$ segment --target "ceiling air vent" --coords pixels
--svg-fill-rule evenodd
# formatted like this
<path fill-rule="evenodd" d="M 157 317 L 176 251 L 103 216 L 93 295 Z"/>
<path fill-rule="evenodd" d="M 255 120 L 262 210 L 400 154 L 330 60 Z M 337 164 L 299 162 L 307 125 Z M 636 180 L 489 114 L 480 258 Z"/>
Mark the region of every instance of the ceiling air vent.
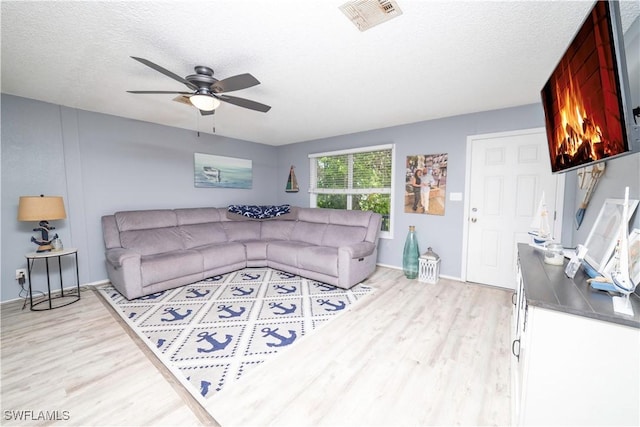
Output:
<path fill-rule="evenodd" d="M 352 0 L 339 7 L 342 12 L 353 22 L 360 31 L 364 31 L 372 27 L 382 23 L 402 14 L 402 12 L 395 0 Z"/>

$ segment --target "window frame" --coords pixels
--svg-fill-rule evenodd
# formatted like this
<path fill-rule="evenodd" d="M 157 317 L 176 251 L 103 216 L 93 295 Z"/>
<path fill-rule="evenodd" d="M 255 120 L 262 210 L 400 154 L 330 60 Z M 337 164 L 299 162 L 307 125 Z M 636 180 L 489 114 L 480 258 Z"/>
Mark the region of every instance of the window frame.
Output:
<path fill-rule="evenodd" d="M 381 144 L 383 145 L 370 146 L 316 153 L 308 154 L 310 171 L 309 191 L 310 199 L 310 207 L 317 207 L 317 198 L 318 194 L 343 194 L 347 195 L 347 209 L 352 210 L 352 195 L 372 193 L 367 189 L 323 189 L 319 192 L 316 186 L 317 178 L 317 165 L 316 159 L 320 157 L 337 156 L 378 151 L 391 150 L 391 179 L 389 188 L 376 189 L 376 193 L 389 194 L 389 231 L 384 231 L 380 230 L 379 238 L 393 239 L 394 223 L 395 175 L 395 154 L 396 156 L 395 144 Z M 349 156 L 348 167 L 348 186 L 353 186 L 353 158 Z"/>

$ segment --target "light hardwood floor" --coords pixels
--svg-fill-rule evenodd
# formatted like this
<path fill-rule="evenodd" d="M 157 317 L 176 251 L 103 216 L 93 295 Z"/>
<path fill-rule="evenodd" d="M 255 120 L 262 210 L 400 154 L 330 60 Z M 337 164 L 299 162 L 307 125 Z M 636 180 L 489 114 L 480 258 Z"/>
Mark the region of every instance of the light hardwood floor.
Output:
<path fill-rule="evenodd" d="M 6 410 L 69 411 L 70 419 L 56 425 L 183 425 L 271 425 L 381 425 L 508 425 L 510 421 L 510 333 L 511 293 L 500 289 L 442 279 L 435 285 L 405 279 L 401 271 L 380 267 L 366 283 L 378 289 L 374 294 L 363 299 L 348 312 L 338 317 L 209 400 L 204 411 L 189 397 L 136 338 L 129 335 L 109 307 L 93 291 L 83 292 L 81 302 L 49 312 L 21 311 L 21 304 L 11 303 L 2 305 L 1 404 L 3 425 L 46 425 L 6 420 Z"/>
<path fill-rule="evenodd" d="M 79 302 L 49 311 L 33 312 L 26 308 L 22 311 L 22 302 L 13 302 L 1 305 L 1 359 L 0 406 L 2 410 L 0 425 L 31 426 L 36 425 L 95 426 L 165 425 L 178 426 L 201 425 L 215 425 L 211 417 L 193 405 L 169 374 L 165 377 L 148 355 L 153 355 L 141 342 L 139 347 L 117 317 L 94 290 L 83 291 Z M 39 419 L 52 415 L 60 421 L 49 422 Z"/>

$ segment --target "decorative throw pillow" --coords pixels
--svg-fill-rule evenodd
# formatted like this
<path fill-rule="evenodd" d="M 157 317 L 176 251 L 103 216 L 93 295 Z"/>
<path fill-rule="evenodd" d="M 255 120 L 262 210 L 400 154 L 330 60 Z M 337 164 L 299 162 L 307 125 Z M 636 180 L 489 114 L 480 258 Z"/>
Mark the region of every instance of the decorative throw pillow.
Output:
<path fill-rule="evenodd" d="M 229 205 L 227 212 L 227 218 L 234 220 L 245 220 L 250 219 L 257 220 L 280 219 L 286 219 L 295 220 L 295 210 L 288 204 L 286 205 Z"/>

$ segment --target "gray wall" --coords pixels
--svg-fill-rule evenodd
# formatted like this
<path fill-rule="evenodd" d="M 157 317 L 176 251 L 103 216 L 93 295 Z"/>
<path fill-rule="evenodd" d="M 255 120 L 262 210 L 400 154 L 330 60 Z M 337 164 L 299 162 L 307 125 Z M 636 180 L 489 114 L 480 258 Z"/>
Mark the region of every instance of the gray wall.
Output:
<path fill-rule="evenodd" d="M 415 225 L 421 252 L 431 246 L 441 257 L 441 274 L 453 277 L 461 277 L 464 209 L 463 201 L 448 201 L 450 192 L 464 193 L 467 137 L 471 135 L 544 127 L 544 117 L 541 105 L 530 105 L 519 107 L 459 116 L 329 138 L 282 147 L 279 157 L 279 171 L 284 174 L 289 165 L 294 165 L 301 190 L 299 193 L 280 195 L 280 201 L 307 206 L 309 202 L 308 188 L 309 182 L 309 153 L 337 150 L 348 148 L 394 143 L 396 147 L 394 190 L 396 195 L 393 208 L 393 239 L 380 239 L 378 260 L 380 265 L 402 266 L 402 252 L 409 225 Z M 448 153 L 447 199 L 445 203 L 445 216 L 404 214 L 403 200 L 405 180 L 405 161 L 407 155 Z"/>
<path fill-rule="evenodd" d="M 35 245 L 29 242 L 35 224 L 16 221 L 19 196 L 24 195 L 60 195 L 64 197 L 68 219 L 53 223 L 65 246 L 79 248 L 80 283 L 89 283 L 106 279 L 100 217 L 119 210 L 209 206 L 223 206 L 236 203 L 272 204 L 284 183 L 275 180 L 278 150 L 274 147 L 205 134 L 198 137 L 195 132 L 83 111 L 3 94 L 1 99 L 2 109 L 2 220 L 1 301 L 16 298 L 20 290 L 14 278 L 16 268 L 26 268 L 25 253 L 35 251 Z M 245 190 L 195 188 L 193 174 L 195 152 L 249 159 L 253 161 L 253 188 Z M 46 289 L 43 273 L 44 263 L 39 263 L 33 288 Z M 72 283 L 72 265 L 64 264 L 65 284 Z"/>
<path fill-rule="evenodd" d="M 19 195 L 63 195 L 67 208 L 68 219 L 54 223 L 66 247 L 79 247 L 81 283 L 89 283 L 106 279 L 100 217 L 119 210 L 200 206 L 224 206 L 234 203 L 309 205 L 309 153 L 391 143 L 396 145 L 395 191 L 402 196 L 404 185 L 404 160 L 409 154 L 449 153 L 447 193 L 464 191 L 467 136 L 472 135 L 543 127 L 543 108 L 538 104 L 447 118 L 276 147 L 202 134 L 198 138 L 194 132 L 78 110 L 2 94 L 2 217 L 1 301 L 17 298 L 19 289 L 14 278 L 15 268 L 26 267 L 24 253 L 34 250 L 34 245 L 28 242 L 34 224 L 17 222 L 16 217 Z M 464 215 L 462 202 L 446 201 L 445 216 L 405 214 L 400 196 L 394 200 L 394 239 L 381 239 L 378 263 L 400 268 L 403 245 L 409 225 L 416 225 L 421 251 L 431 245 L 442 257 L 441 274 L 458 278 L 461 273 L 462 231 Z M 567 174 L 563 243 L 567 245 L 583 242 L 604 199 L 622 197 L 625 185 L 630 185 L 632 198 L 640 198 L 639 178 L 640 154 L 609 161 L 606 175 L 597 188 L 581 229 L 576 232 L 571 223 L 579 201 L 574 171 Z M 201 152 L 253 160 L 253 188 L 249 190 L 209 189 L 193 188 L 193 152 Z M 294 165 L 300 188 L 299 193 L 286 193 L 284 189 L 290 165 Z M 40 290 L 45 289 L 41 267 L 34 281 Z M 72 271 L 71 265 L 65 263 L 65 282 Z M 633 219 L 634 227 L 640 227 L 640 214 Z"/>
<path fill-rule="evenodd" d="M 577 171 L 569 172 L 567 176 L 565 194 L 565 213 L 563 225 L 563 243 L 566 247 L 584 243 L 606 199 L 610 198 L 623 200 L 626 186 L 630 189 L 630 199 L 640 200 L 640 154 L 634 154 L 607 161 L 604 175 L 598 182 L 586 211 L 583 222 L 578 230 L 576 227 L 575 214 L 581 204 L 584 194 L 584 190 L 578 191 L 578 182 Z M 629 224 L 629 229 L 640 228 L 640 213 L 637 209 Z"/>

